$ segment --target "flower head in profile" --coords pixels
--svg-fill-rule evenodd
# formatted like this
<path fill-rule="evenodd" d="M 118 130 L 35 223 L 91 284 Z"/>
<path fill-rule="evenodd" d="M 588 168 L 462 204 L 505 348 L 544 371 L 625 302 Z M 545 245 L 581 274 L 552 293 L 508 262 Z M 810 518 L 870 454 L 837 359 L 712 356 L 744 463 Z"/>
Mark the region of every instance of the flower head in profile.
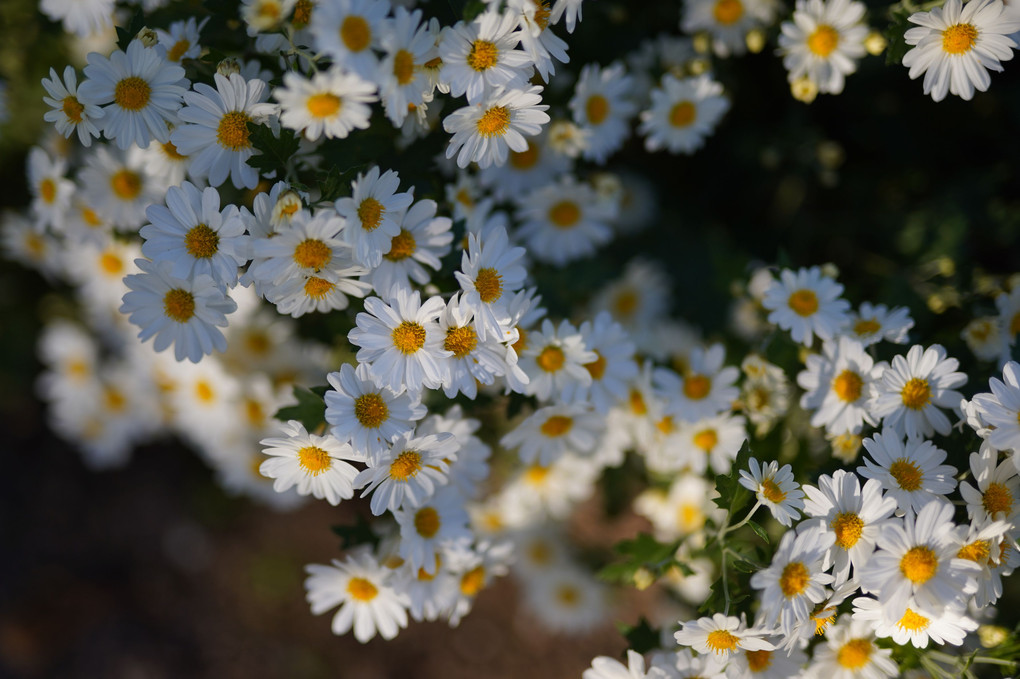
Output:
<path fill-rule="evenodd" d="M 746 623 L 738 618 L 717 613 L 710 617 L 705 617 L 695 620 L 681 623 L 681 630 L 673 634 L 678 644 L 690 647 L 699 654 L 715 654 L 722 657 L 727 657 L 738 650 L 774 650 L 774 645 L 763 638 L 765 631 L 747 627 Z"/>

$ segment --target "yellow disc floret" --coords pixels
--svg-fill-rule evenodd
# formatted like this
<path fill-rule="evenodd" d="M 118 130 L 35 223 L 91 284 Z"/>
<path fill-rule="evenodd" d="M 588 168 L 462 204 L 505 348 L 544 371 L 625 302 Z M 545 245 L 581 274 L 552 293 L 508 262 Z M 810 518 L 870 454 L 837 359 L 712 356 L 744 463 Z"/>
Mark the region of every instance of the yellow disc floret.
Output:
<path fill-rule="evenodd" d="M 370 232 L 378 228 L 386 211 L 385 206 L 373 197 L 368 197 L 363 200 L 357 209 L 357 214 L 363 229 Z"/>
<path fill-rule="evenodd" d="M 403 321 L 393 329 L 391 336 L 394 346 L 402 353 L 406 355 L 414 354 L 422 348 L 426 340 L 426 330 L 421 324 L 410 321 Z"/>
<path fill-rule="evenodd" d="M 230 111 L 223 116 L 217 128 L 217 140 L 221 146 L 231 151 L 241 151 L 251 147 L 247 125 L 252 120 L 247 114 L 241 111 Z"/>
<path fill-rule="evenodd" d="M 355 53 L 363 51 L 370 46 L 372 36 L 371 27 L 365 18 L 355 15 L 349 15 L 343 19 L 340 29 L 340 37 L 345 47 L 350 51 Z"/>
<path fill-rule="evenodd" d="M 773 503 L 778 504 L 782 502 L 786 497 L 786 493 L 782 491 L 778 485 L 770 478 L 763 480 L 760 485 L 759 491 L 765 499 Z"/>
<path fill-rule="evenodd" d="M 791 598 L 802 594 L 807 587 L 810 579 L 810 573 L 803 563 L 799 562 L 790 562 L 784 568 L 778 581 L 781 590 L 786 598 Z"/>
<path fill-rule="evenodd" d="M 562 369 L 566 359 L 564 352 L 560 347 L 552 345 L 544 347 L 535 360 L 539 368 L 546 372 L 556 372 Z"/>
<path fill-rule="evenodd" d="M 598 125 L 605 121 L 608 116 L 610 108 L 608 101 L 602 94 L 593 94 L 587 99 L 585 110 L 588 122 L 593 125 Z"/>
<path fill-rule="evenodd" d="M 431 538 L 437 534 L 441 524 L 440 517 L 438 511 L 432 507 L 424 507 L 416 512 L 414 519 L 414 525 L 418 534 L 427 539 Z"/>
<path fill-rule="evenodd" d="M 836 544 L 843 549 L 848 550 L 858 543 L 861 537 L 864 525 L 863 521 L 858 514 L 851 512 L 843 512 L 838 514 L 831 524 L 831 528 L 836 536 Z"/>
<path fill-rule="evenodd" d="M 862 393 L 863 381 L 859 374 L 852 370 L 846 369 L 833 379 L 832 386 L 833 391 L 840 400 L 849 403 L 855 402 L 860 398 Z"/>
<path fill-rule="evenodd" d="M 455 358 L 462 358 L 468 355 L 476 348 L 478 341 L 478 337 L 476 332 L 472 326 L 463 326 L 461 327 L 452 327 L 447 330 L 447 334 L 444 344 L 444 349 L 453 352 Z"/>
<path fill-rule="evenodd" d="M 788 305 L 794 312 L 803 317 L 808 317 L 816 313 L 819 307 L 819 302 L 816 294 L 811 289 L 801 289 L 792 293 L 788 299 Z"/>
<path fill-rule="evenodd" d="M 969 52 L 974 46 L 978 38 L 978 31 L 972 24 L 956 24 L 947 28 L 942 34 L 942 46 L 944 51 L 952 55 L 959 55 Z"/>
<path fill-rule="evenodd" d="M 333 93 L 317 93 L 310 96 L 306 102 L 306 108 L 311 116 L 317 118 L 326 118 L 336 115 L 342 108 L 342 99 Z"/>
<path fill-rule="evenodd" d="M 712 383 L 711 377 L 699 374 L 691 374 L 685 379 L 683 387 L 683 392 L 686 398 L 693 400 L 700 400 L 705 398 L 710 394 Z"/>
<path fill-rule="evenodd" d="M 210 258 L 218 252 L 219 236 L 210 227 L 205 224 L 197 224 L 186 233 L 184 240 L 187 253 L 197 259 L 206 259 Z"/>
<path fill-rule="evenodd" d="M 842 646 L 837 653 L 837 662 L 841 667 L 851 670 L 857 670 L 867 665 L 873 650 L 873 645 L 869 639 L 860 638 L 856 639 L 852 639 Z"/>
<path fill-rule="evenodd" d="M 837 48 L 840 37 L 838 32 L 832 27 L 821 23 L 807 39 L 807 45 L 810 51 L 817 56 L 822 58 L 826 58 Z"/>
<path fill-rule="evenodd" d="M 713 15 L 717 22 L 724 26 L 729 26 L 740 20 L 744 13 L 744 8 L 740 0 L 717 0 L 713 10 Z"/>
<path fill-rule="evenodd" d="M 405 450 L 391 463 L 389 473 L 391 479 L 402 482 L 415 477 L 423 467 L 421 455 L 417 451 Z"/>
<path fill-rule="evenodd" d="M 479 39 L 474 41 L 471 49 L 466 58 L 468 65 L 474 70 L 480 72 L 484 71 L 494 66 L 498 63 L 498 47 L 492 42 Z"/>
<path fill-rule="evenodd" d="M 300 449 L 297 454 L 300 467 L 312 475 L 316 476 L 330 469 L 332 460 L 327 451 L 315 446 L 305 446 Z"/>
<path fill-rule="evenodd" d="M 550 417 L 541 425 L 540 430 L 542 434 L 548 437 L 553 438 L 562 436 L 568 433 L 571 429 L 573 425 L 573 419 L 569 416 L 555 415 Z"/>
<path fill-rule="evenodd" d="M 901 489 L 910 492 L 917 491 L 922 487 L 923 477 L 923 473 L 916 463 L 905 458 L 898 458 L 889 466 L 889 472 L 897 482 Z"/>
<path fill-rule="evenodd" d="M 378 595 L 378 590 L 376 586 L 367 579 L 359 577 L 352 577 L 348 583 L 347 590 L 351 597 L 357 601 L 366 602 L 372 601 Z"/>
<path fill-rule="evenodd" d="M 186 323 L 194 316 L 195 306 L 195 301 L 193 295 L 189 292 L 180 288 L 176 288 L 168 291 L 164 296 L 164 313 L 166 317 L 178 323 Z"/>
<path fill-rule="evenodd" d="M 480 300 L 484 303 L 489 304 L 498 300 L 502 295 L 502 278 L 496 269 L 487 267 L 479 270 L 474 283 L 476 291 L 479 293 Z"/>
<path fill-rule="evenodd" d="M 318 300 L 324 298 L 336 287 L 334 283 L 322 278 L 312 276 L 305 282 L 304 291 L 309 298 Z"/>
<path fill-rule="evenodd" d="M 384 399 L 377 393 L 368 393 L 357 397 L 354 401 L 354 409 L 355 417 L 362 426 L 369 429 L 377 429 L 389 418 L 388 407 Z"/>
<path fill-rule="evenodd" d="M 580 220 L 581 214 L 581 210 L 575 202 L 566 199 L 555 204 L 548 210 L 548 217 L 551 223 L 558 228 L 565 229 L 572 227 Z"/>
<path fill-rule="evenodd" d="M 918 585 L 924 584 L 936 574 L 938 567 L 938 558 L 931 548 L 922 545 L 913 547 L 906 552 L 900 561 L 900 570 L 903 576 Z"/>
<path fill-rule="evenodd" d="M 510 124 L 510 110 L 504 106 L 493 107 L 485 111 L 476 124 L 477 131 L 483 137 L 503 136 L 509 128 Z"/>
<path fill-rule="evenodd" d="M 982 495 L 982 505 L 991 518 L 996 518 L 997 514 L 1002 513 L 1007 515 L 1013 510 L 1014 500 L 1012 494 L 1008 487 L 1002 484 L 992 481 Z"/>
<path fill-rule="evenodd" d="M 911 378 L 905 384 L 901 392 L 902 403 L 908 408 L 915 410 L 921 410 L 930 402 L 931 396 L 931 392 L 929 384 L 926 379 L 916 378 Z"/>
<path fill-rule="evenodd" d="M 329 263 L 332 258 L 332 251 L 330 247 L 319 239 L 306 239 L 297 245 L 294 250 L 293 257 L 293 261 L 302 267 L 312 269 L 317 272 Z"/>
<path fill-rule="evenodd" d="M 671 126 L 678 128 L 683 128 L 689 126 L 695 121 L 697 113 L 695 105 L 689 101 L 682 101 L 673 105 L 669 113 L 668 119 Z M 724 2 L 729 0 L 723 0 Z"/>
<path fill-rule="evenodd" d="M 110 179 L 111 187 L 115 195 L 122 200 L 127 201 L 135 199 L 140 193 L 142 189 L 142 179 L 139 174 L 131 170 L 124 168 L 113 174 Z"/>
<path fill-rule="evenodd" d="M 723 653 L 735 650 L 739 641 L 739 638 L 726 630 L 714 630 L 708 633 L 706 640 L 706 644 L 714 653 Z"/>
<path fill-rule="evenodd" d="M 138 76 L 131 76 L 117 82 L 114 92 L 114 102 L 120 107 L 129 111 L 138 111 L 146 107 L 150 100 L 152 91 L 148 82 Z"/>

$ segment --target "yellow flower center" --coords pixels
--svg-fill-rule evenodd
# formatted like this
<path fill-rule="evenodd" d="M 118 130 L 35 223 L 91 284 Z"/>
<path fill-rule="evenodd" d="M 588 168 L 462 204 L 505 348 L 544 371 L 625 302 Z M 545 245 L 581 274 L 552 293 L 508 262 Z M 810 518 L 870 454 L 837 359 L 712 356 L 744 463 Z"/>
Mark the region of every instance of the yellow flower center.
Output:
<path fill-rule="evenodd" d="M 124 168 L 113 174 L 110 181 L 112 190 L 117 197 L 124 201 L 129 201 L 134 199 L 140 194 L 142 187 L 142 177 L 137 173 L 128 169 Z"/>
<path fill-rule="evenodd" d="M 40 182 L 39 189 L 40 195 L 45 203 L 52 204 L 55 200 L 57 191 L 56 189 L 56 185 L 53 179 L 47 177 Z"/>
<path fill-rule="evenodd" d="M 528 146 L 526 150 L 520 152 L 510 151 L 508 159 L 509 164 L 514 168 L 518 170 L 528 170 L 536 165 L 540 157 L 539 148 L 534 144 L 528 141 Z"/>
<path fill-rule="evenodd" d="M 581 212 L 576 203 L 572 201 L 561 201 L 552 206 L 549 210 L 548 216 L 553 225 L 559 228 L 564 229 L 572 227 L 580 220 Z"/>
<path fill-rule="evenodd" d="M 745 653 L 749 668 L 751 672 L 762 672 L 770 668 L 772 651 L 766 650 L 759 650 L 757 651 L 746 651 Z"/>
<path fill-rule="evenodd" d="M 698 505 L 689 503 L 680 504 L 678 511 L 678 526 L 681 531 L 688 534 L 698 531 L 703 527 L 705 520 L 705 516 Z"/>
<path fill-rule="evenodd" d="M 495 268 L 486 267 L 479 270 L 474 285 L 481 301 L 487 304 L 497 301 L 502 295 L 502 278 Z"/>
<path fill-rule="evenodd" d="M 441 525 L 439 512 L 433 507 L 424 507 L 416 512 L 414 519 L 414 525 L 418 534 L 427 539 L 431 538 L 436 535 Z"/>
<path fill-rule="evenodd" d="M 370 429 L 378 429 L 388 418 L 388 407 L 384 399 L 377 393 L 367 393 L 356 398 L 354 402 L 354 410 L 356 418 L 363 427 Z"/>
<path fill-rule="evenodd" d="M 489 108 L 479 119 L 476 125 L 478 133 L 484 137 L 503 136 L 509 127 L 510 123 L 510 112 L 508 108 L 504 106 Z"/>
<path fill-rule="evenodd" d="M 714 653 L 722 653 L 735 650 L 740 639 L 726 630 L 713 630 L 707 635 L 706 644 Z"/>
<path fill-rule="evenodd" d="M 124 265 L 122 259 L 114 253 L 108 252 L 104 252 L 101 256 L 99 261 L 101 269 L 110 276 L 116 276 L 122 273 L 124 269 Z"/>
<path fill-rule="evenodd" d="M 698 374 L 692 374 L 687 377 L 684 382 L 683 391 L 685 397 L 691 400 L 700 400 L 706 398 L 711 391 L 712 381 L 710 377 Z"/>
<path fill-rule="evenodd" d="M 86 225 L 92 228 L 100 227 L 103 223 L 97 213 L 92 209 L 88 207 L 83 207 L 81 210 L 81 216 Z"/>
<path fill-rule="evenodd" d="M 306 239 L 297 245 L 294 250 L 293 257 L 294 262 L 304 268 L 312 269 L 317 272 L 329 263 L 332 257 L 332 251 L 330 247 L 322 241 L 315 239 Z"/>
<path fill-rule="evenodd" d="M 713 14 L 716 21 L 724 26 L 729 26 L 737 22 L 743 16 L 744 10 L 742 3 L 738 0 L 718 0 L 713 9 Z"/>
<path fill-rule="evenodd" d="M 478 341 L 477 332 L 470 326 L 465 326 L 448 329 L 446 338 L 444 344 L 444 349 L 453 352 L 455 358 L 462 358 L 468 355 L 476 348 Z"/>
<path fill-rule="evenodd" d="M 890 473 L 897 482 L 902 490 L 910 492 L 916 491 L 922 487 L 923 473 L 916 463 L 905 458 L 899 458 L 891 464 L 889 469 Z"/>
<path fill-rule="evenodd" d="M 565 361 L 565 355 L 562 349 L 556 346 L 551 345 L 544 347 L 536 359 L 537 366 L 546 372 L 556 372 L 563 368 Z"/>
<path fill-rule="evenodd" d="M 575 586 L 568 584 L 562 584 L 556 589 L 555 596 L 560 603 L 568 607 L 576 606 L 580 602 L 582 598 L 580 591 Z"/>
<path fill-rule="evenodd" d="M 956 24 L 947 28 L 942 34 L 942 46 L 944 51 L 952 55 L 957 55 L 966 53 L 970 51 L 976 43 L 978 36 L 978 30 L 972 24 Z"/>
<path fill-rule="evenodd" d="M 834 622 L 837 610 L 835 607 L 826 607 L 825 603 L 817 605 L 814 610 L 810 613 L 809 617 L 815 624 L 815 635 L 823 635 L 827 627 Z"/>
<path fill-rule="evenodd" d="M 165 316 L 178 323 L 185 323 L 191 319 L 194 314 L 195 308 L 195 303 L 193 295 L 189 292 L 180 288 L 176 288 L 168 291 L 164 296 L 164 312 Z"/>
<path fill-rule="evenodd" d="M 676 430 L 676 427 L 672 416 L 668 415 L 660 419 L 655 425 L 659 432 L 664 435 L 668 435 L 672 433 Z"/>
<path fill-rule="evenodd" d="M 357 210 L 357 214 L 363 229 L 370 232 L 378 228 L 386 211 L 384 206 L 376 199 L 372 197 L 368 197 L 361 202 Z"/>
<path fill-rule="evenodd" d="M 533 485 L 540 485 L 544 483 L 548 476 L 549 472 L 549 467 L 545 467 L 538 465 L 533 465 L 528 467 L 524 474 L 526 480 Z"/>
<path fill-rule="evenodd" d="M 308 279 L 304 286 L 304 292 L 309 298 L 316 299 L 321 299 L 327 295 L 335 288 L 335 284 L 325 279 L 313 276 Z"/>
<path fill-rule="evenodd" d="M 114 94 L 114 102 L 123 109 L 130 111 L 137 111 L 145 108 L 151 98 L 151 87 L 143 78 L 132 76 L 121 80 L 116 84 Z"/>
<path fill-rule="evenodd" d="M 224 114 L 217 128 L 217 140 L 221 146 L 231 151 L 240 151 L 251 147 L 247 125 L 251 120 L 247 114 L 240 111 L 231 111 Z"/>
<path fill-rule="evenodd" d="M 83 119 L 84 107 L 75 96 L 69 95 L 62 100 L 62 111 L 69 120 L 75 123 L 81 123 Z"/>
<path fill-rule="evenodd" d="M 562 436 L 569 432 L 573 425 L 573 418 L 559 415 L 555 415 L 550 417 L 541 425 L 540 430 L 543 435 L 552 438 Z"/>
<path fill-rule="evenodd" d="M 874 319 L 860 319 L 855 324 L 853 330 L 856 335 L 860 337 L 865 337 L 877 333 L 882 327 L 878 321 Z"/>
<path fill-rule="evenodd" d="M 647 414 L 648 410 L 647 405 L 641 392 L 636 389 L 631 389 L 629 393 L 629 405 L 632 413 L 639 416 Z"/>
<path fill-rule="evenodd" d="M 832 383 L 832 388 L 838 398 L 845 402 L 850 403 L 856 402 L 861 396 L 862 391 L 863 381 L 859 374 L 851 370 L 846 369 L 835 378 Z"/>
<path fill-rule="evenodd" d="M 366 602 L 371 601 L 378 595 L 378 588 L 368 580 L 360 577 L 354 577 L 348 582 L 347 590 L 351 597 L 357 601 Z"/>
<path fill-rule="evenodd" d="M 245 400 L 244 406 L 245 416 L 248 422 L 254 426 L 261 426 L 265 424 L 266 419 L 266 415 L 261 405 L 258 401 L 249 398 Z"/>
<path fill-rule="evenodd" d="M 669 122 L 671 126 L 678 128 L 683 128 L 689 126 L 695 121 L 697 112 L 694 104 L 689 101 L 682 101 L 673 105 L 669 113 Z M 722 0 L 722 2 L 737 2 L 737 0 Z"/>
<path fill-rule="evenodd" d="M 910 632 L 914 632 L 926 629 L 930 623 L 929 619 L 921 615 L 909 608 L 907 608 L 905 613 L 896 625 L 900 628 Z"/>
<path fill-rule="evenodd" d="M 119 412 L 123 410 L 127 404 L 127 399 L 122 392 L 111 386 L 106 386 L 103 390 L 104 404 L 107 409 L 113 412 Z"/>
<path fill-rule="evenodd" d="M 588 122 L 593 125 L 599 125 L 607 118 L 610 108 L 607 100 L 602 94 L 594 94 L 588 98 L 585 109 Z"/>
<path fill-rule="evenodd" d="M 162 144 L 163 151 L 169 159 L 176 161 L 181 161 L 186 159 L 187 157 L 179 152 L 176 146 L 172 143 L 168 141 L 168 142 Z"/>
<path fill-rule="evenodd" d="M 549 544 L 541 541 L 536 541 L 528 546 L 526 551 L 528 560 L 532 563 L 538 565 L 546 565 L 552 562 L 553 550 Z"/>
<path fill-rule="evenodd" d="M 216 394 L 210 385 L 205 380 L 200 380 L 195 385 L 195 397 L 200 401 L 206 403 L 212 403 L 216 398 Z"/>
<path fill-rule="evenodd" d="M 849 550 L 858 542 L 861 537 L 864 524 L 863 520 L 855 513 L 851 512 L 844 512 L 838 514 L 831 524 L 831 528 L 836 536 L 836 544 L 845 550 Z"/>
<path fill-rule="evenodd" d="M 191 46 L 190 40 L 185 39 L 180 39 L 167 51 L 167 60 L 174 62 L 179 62 L 184 54 Z"/>
<path fill-rule="evenodd" d="M 808 38 L 807 43 L 809 50 L 817 56 L 822 58 L 826 58 L 837 48 L 840 37 L 838 32 L 832 27 L 821 23 Z"/>
<path fill-rule="evenodd" d="M 468 65 L 474 70 L 480 72 L 484 71 L 496 65 L 498 61 L 498 49 L 496 45 L 490 41 L 480 40 L 475 40 L 469 53 L 466 58 Z"/>
<path fill-rule="evenodd" d="M 408 321 L 403 321 L 401 324 L 394 328 L 391 335 L 394 346 L 402 353 L 406 355 L 414 354 L 423 347 L 426 340 L 426 331 L 424 327 L 416 322 Z"/>
<path fill-rule="evenodd" d="M 345 17 L 340 28 L 340 36 L 342 41 L 348 50 L 355 53 L 360 52 L 369 47 L 372 35 L 370 26 L 366 19 L 360 16 L 352 15 Z"/>
<path fill-rule="evenodd" d="M 186 233 L 184 240 L 187 253 L 197 259 L 206 259 L 210 258 L 218 252 L 219 237 L 210 227 L 205 224 L 197 224 Z"/>
<path fill-rule="evenodd" d="M 919 585 L 923 584 L 929 580 L 936 574 L 938 567 L 938 560 L 933 550 L 925 546 L 915 546 L 908 550 L 900 560 L 900 570 L 903 575 L 912 582 Z"/>
<path fill-rule="evenodd" d="M 710 453 L 715 448 L 718 443 L 718 435 L 715 429 L 705 429 L 696 433 L 693 438 L 693 442 L 695 446 L 706 453 Z"/>
<path fill-rule="evenodd" d="M 873 648 L 871 641 L 863 638 L 860 638 L 851 640 L 842 646 L 837 653 L 837 661 L 840 666 L 847 669 L 854 670 L 861 668 L 868 664 Z"/>
<path fill-rule="evenodd" d="M 415 67 L 413 54 L 405 50 L 401 49 L 395 54 L 394 58 L 393 73 L 399 85 L 405 85 L 409 83 L 413 80 Z"/>
<path fill-rule="evenodd" d="M 931 392 L 927 380 L 919 378 L 911 378 L 904 386 L 901 392 L 902 403 L 908 408 L 915 410 L 921 410 L 929 403 L 931 396 Z"/>
<path fill-rule="evenodd" d="M 421 455 L 415 451 L 403 451 L 391 464 L 389 472 L 390 478 L 396 481 L 404 482 L 410 478 L 414 478 L 422 468 Z"/>
<path fill-rule="evenodd" d="M 535 0 L 531 0 L 536 7 L 534 17 L 535 24 L 539 26 L 540 30 L 543 30 L 547 27 L 551 13 L 551 7 L 546 3 L 542 3 Z"/>
<path fill-rule="evenodd" d="M 293 11 L 292 23 L 294 27 L 299 29 L 303 28 L 309 24 L 311 20 L 314 7 L 314 3 L 310 0 L 298 0 Z"/>
<path fill-rule="evenodd" d="M 810 573 L 803 563 L 799 562 L 791 562 L 785 566 L 779 579 L 779 586 L 786 598 L 791 598 L 799 595 L 805 591 L 810 579 Z"/>
<path fill-rule="evenodd" d="M 480 565 L 465 573 L 461 578 L 460 585 L 460 589 L 463 594 L 467 596 L 475 596 L 484 586 L 486 573 L 484 566 Z"/>
<path fill-rule="evenodd" d="M 978 540 L 964 546 L 958 551 L 957 558 L 965 559 L 982 564 L 986 562 L 990 555 L 990 543 L 986 540 Z"/>
<path fill-rule="evenodd" d="M 317 93 L 310 96 L 306 102 L 306 106 L 309 113 L 312 117 L 321 118 L 327 118 L 335 115 L 342 109 L 342 100 L 334 94 L 330 93 Z"/>
<path fill-rule="evenodd" d="M 782 491 L 778 485 L 770 478 L 762 480 L 759 491 L 765 499 L 775 504 L 781 503 L 786 497 L 786 493 Z"/>
<path fill-rule="evenodd" d="M 986 512 L 993 518 L 997 518 L 995 515 L 1000 513 L 1009 514 L 1013 508 L 1014 500 L 1011 492 L 1005 485 L 992 481 L 982 495 L 982 504 Z"/>
<path fill-rule="evenodd" d="M 331 465 L 331 458 L 326 450 L 313 446 L 307 446 L 300 449 L 298 453 L 299 466 L 311 475 L 316 476 L 330 469 Z"/>
<path fill-rule="evenodd" d="M 792 293 L 788 299 L 788 305 L 794 312 L 803 317 L 808 317 L 814 314 L 818 311 L 819 305 L 818 299 L 814 291 L 807 289 L 801 289 Z"/>
<path fill-rule="evenodd" d="M 617 316 L 625 318 L 631 316 L 637 310 L 639 303 L 639 296 L 634 290 L 625 290 L 617 294 L 612 303 L 613 308 Z"/>
<path fill-rule="evenodd" d="M 597 358 L 592 362 L 584 364 L 583 366 L 595 381 L 601 380 L 605 373 L 607 362 L 604 356 L 603 356 L 597 351 L 595 351 Z"/>

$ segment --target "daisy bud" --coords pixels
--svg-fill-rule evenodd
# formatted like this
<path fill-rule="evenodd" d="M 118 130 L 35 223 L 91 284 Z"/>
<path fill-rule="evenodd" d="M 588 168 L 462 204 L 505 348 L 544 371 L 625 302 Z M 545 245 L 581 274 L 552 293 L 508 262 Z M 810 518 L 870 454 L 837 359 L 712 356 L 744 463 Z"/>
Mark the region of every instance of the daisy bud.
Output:
<path fill-rule="evenodd" d="M 229 78 L 231 74 L 240 73 L 240 68 L 236 59 L 232 58 L 228 58 L 221 61 L 217 64 L 217 73 L 227 78 Z"/>
<path fill-rule="evenodd" d="M 766 37 L 764 31 L 758 27 L 748 32 L 745 37 L 745 41 L 748 51 L 753 54 L 759 53 L 764 49 L 766 42 Z"/>
<path fill-rule="evenodd" d="M 706 54 L 710 51 L 711 45 L 711 36 L 706 32 L 701 31 L 695 34 L 693 38 L 693 46 L 696 52 L 700 54 Z"/>
<path fill-rule="evenodd" d="M 978 628 L 977 633 L 983 647 L 988 648 L 992 648 L 1001 644 L 1009 638 L 1009 631 L 1004 627 L 992 625 L 983 625 Z"/>
<path fill-rule="evenodd" d="M 710 62 L 706 59 L 698 58 L 690 60 L 686 65 L 686 68 L 690 75 L 699 75 L 708 71 L 710 67 Z"/>
<path fill-rule="evenodd" d="M 635 586 L 638 590 L 644 590 L 651 586 L 655 581 L 655 577 L 647 568 L 641 567 L 634 573 L 633 578 Z"/>
<path fill-rule="evenodd" d="M 816 83 L 807 76 L 803 76 L 794 80 L 791 84 L 791 94 L 797 100 L 807 104 L 813 102 L 818 93 L 818 87 Z"/>
<path fill-rule="evenodd" d="M 145 47 L 154 47 L 158 42 L 158 37 L 156 33 L 152 28 L 144 27 L 136 34 L 135 38 L 141 41 Z"/>
<path fill-rule="evenodd" d="M 876 56 L 882 53 L 887 48 L 887 41 L 883 35 L 877 31 L 871 31 L 866 38 L 864 42 L 864 46 L 867 52 L 871 55 Z"/>

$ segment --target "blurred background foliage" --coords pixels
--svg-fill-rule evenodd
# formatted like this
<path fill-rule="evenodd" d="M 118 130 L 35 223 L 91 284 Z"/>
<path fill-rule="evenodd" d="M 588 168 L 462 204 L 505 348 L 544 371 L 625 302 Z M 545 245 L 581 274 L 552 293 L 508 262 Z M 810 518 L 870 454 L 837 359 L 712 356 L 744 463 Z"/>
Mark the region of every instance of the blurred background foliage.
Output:
<path fill-rule="evenodd" d="M 365 666 L 348 665 L 342 676 L 391 676 L 413 661 L 422 676 L 521 676 L 578 676 L 593 656 L 624 648 L 612 629 L 566 649 L 519 626 L 506 633 L 500 618 L 513 613 L 513 594 L 505 584 L 455 634 L 431 624 L 407 631 L 391 646 L 377 640 L 365 648 L 329 635 L 327 621 L 309 616 L 300 586 L 301 564 L 331 556 L 327 525 L 337 521 L 336 510 L 320 507 L 301 510 L 301 526 L 241 501 L 224 498 L 195 457 L 166 445 L 140 451 L 127 469 L 96 476 L 85 472 L 73 451 L 46 432 L 44 409 L 34 398 L 35 335 L 61 293 L 35 273 L 0 260 L 0 401 L 9 489 L 0 494 L 0 535 L 11 558 L 0 560 L 0 676 L 259 676 L 330 676 L 356 652 Z M 567 314 L 620 272 L 634 254 L 662 262 L 674 280 L 674 313 L 716 338 L 726 332 L 734 282 L 745 282 L 753 265 L 837 265 L 847 299 L 909 306 L 917 323 L 911 337 L 944 344 L 972 377 L 965 394 L 985 389 L 994 366 L 978 364 L 959 338 L 961 329 L 974 317 L 991 313 L 996 285 L 1020 268 L 1020 65 L 1010 62 L 973 101 L 932 102 L 901 65 L 886 65 L 884 56 L 865 57 L 841 96 L 821 96 L 809 105 L 792 99 L 772 31 L 764 52 L 715 62 L 715 72 L 732 99 L 732 108 L 703 149 L 691 156 L 646 153 L 636 136 L 607 168 L 643 174 L 657 189 L 658 216 L 651 229 L 617 240 L 596 258 L 559 269 L 535 269 L 540 289 L 554 314 Z M 0 77 L 7 82 L 9 118 L 0 128 L 0 210 L 25 208 L 30 199 L 24 177 L 26 151 L 44 132 L 41 78 L 72 59 L 66 36 L 28 0 L 0 2 Z M 608 65 L 664 29 L 677 34 L 679 3 L 625 3 L 602 0 L 584 6 L 584 20 L 569 39 L 572 74 L 590 60 Z M 415 184 L 417 197 L 442 197 L 430 160 L 446 143 L 441 134 L 401 154 L 388 144 L 393 132 L 383 129 L 334 144 L 346 168 L 368 160 L 400 170 L 403 186 Z M 229 29 L 236 2 L 181 2 L 152 14 L 148 24 L 164 26 L 177 17 L 211 15 Z M 563 72 L 546 96 L 564 111 L 573 80 Z M 450 24 L 462 8 L 457 3 L 433 0 L 423 8 Z M 870 24 L 884 30 L 889 6 L 870 1 Z M 324 336 L 336 328 L 315 318 L 302 320 L 308 332 Z M 1016 623 L 1016 597 L 1002 605 L 1004 622 Z M 487 634 L 505 636 L 500 650 L 482 651 Z M 565 654 L 536 671 L 533 659 Z M 731 363 L 745 350 L 729 339 Z M 954 451 L 955 465 L 964 469 L 966 451 Z M 451 658 L 428 656 L 440 644 Z M 205 556 L 216 545 L 215 567 Z M 239 45 L 244 29 L 232 29 Z"/>

